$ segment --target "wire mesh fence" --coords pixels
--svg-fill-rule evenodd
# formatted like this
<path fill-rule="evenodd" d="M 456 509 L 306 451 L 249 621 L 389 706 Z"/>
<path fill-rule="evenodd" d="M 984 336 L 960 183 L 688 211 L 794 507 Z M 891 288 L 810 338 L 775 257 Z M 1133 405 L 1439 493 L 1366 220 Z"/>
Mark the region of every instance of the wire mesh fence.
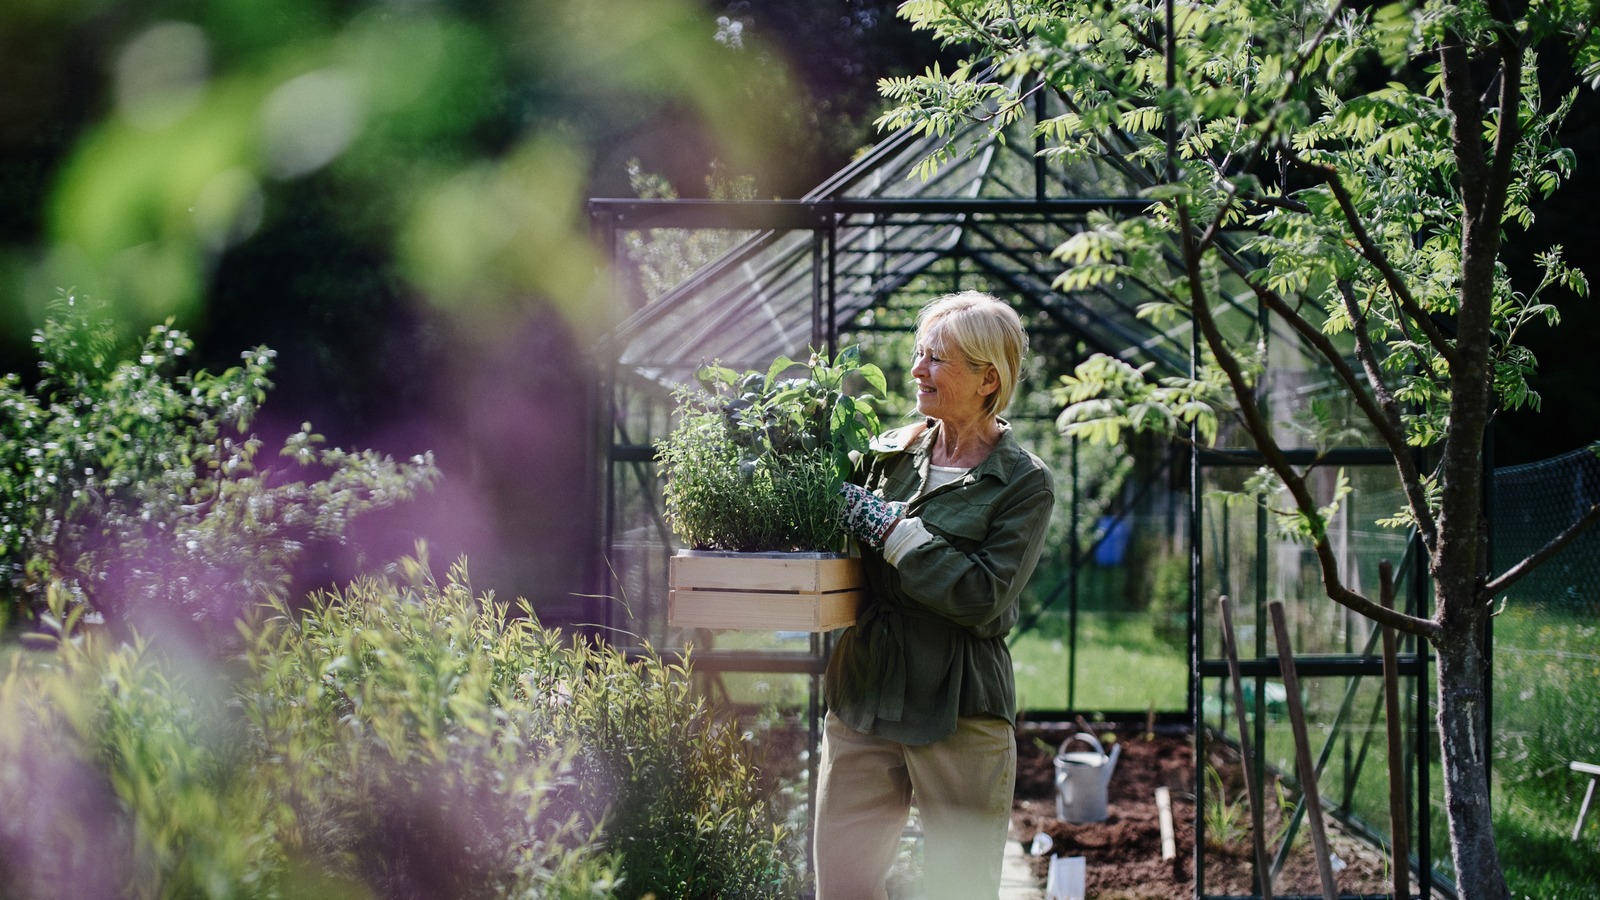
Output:
<path fill-rule="evenodd" d="M 1600 762 L 1600 530 L 1590 528 L 1495 600 L 1500 606 L 1493 627 L 1493 801 L 1496 812 L 1496 833 L 1517 895 L 1568 896 L 1570 891 L 1550 879 L 1560 871 L 1581 878 L 1600 875 L 1600 856 L 1594 849 L 1600 825 L 1593 822 L 1573 841 L 1577 804 L 1588 778 L 1570 770 L 1571 761 Z M 1501 468 L 1494 472 L 1491 497 L 1493 569 L 1499 572 L 1547 544 L 1600 500 L 1600 458 L 1586 448 L 1532 464 Z"/>
<path fill-rule="evenodd" d="M 1493 553 L 1499 570 L 1542 547 L 1581 517 L 1585 510 L 1600 500 L 1600 457 L 1585 448 L 1540 462 L 1496 469 L 1493 480 Z M 1600 616 L 1600 531 L 1589 529 L 1517 584 L 1508 596 L 1514 602 L 1521 600 L 1592 618 Z"/>

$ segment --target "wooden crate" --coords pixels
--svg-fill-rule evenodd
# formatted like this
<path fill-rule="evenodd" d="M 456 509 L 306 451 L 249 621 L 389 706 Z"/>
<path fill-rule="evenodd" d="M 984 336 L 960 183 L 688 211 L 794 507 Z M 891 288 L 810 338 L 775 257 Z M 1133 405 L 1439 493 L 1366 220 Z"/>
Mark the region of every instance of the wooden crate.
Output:
<path fill-rule="evenodd" d="M 797 554 L 734 554 L 726 555 L 680 555 L 670 558 L 668 622 L 673 627 L 719 629 L 824 632 L 854 624 L 857 607 L 865 594 L 865 578 L 858 558 L 805 556 Z"/>

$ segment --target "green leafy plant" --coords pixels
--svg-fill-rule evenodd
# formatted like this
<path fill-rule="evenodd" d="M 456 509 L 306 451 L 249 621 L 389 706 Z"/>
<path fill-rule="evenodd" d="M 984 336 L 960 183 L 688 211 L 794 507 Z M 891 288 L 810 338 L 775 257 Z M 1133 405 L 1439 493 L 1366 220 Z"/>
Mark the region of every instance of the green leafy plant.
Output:
<path fill-rule="evenodd" d="M 1203 817 L 1208 848 L 1227 853 L 1247 853 L 1251 825 L 1247 790 L 1241 786 L 1230 791 L 1222 772 L 1213 764 L 1207 762 L 1204 774 L 1207 787 Z M 1265 843 L 1269 851 L 1276 851 L 1283 840 L 1289 836 L 1296 804 L 1277 777 L 1269 777 L 1273 792 L 1268 809 L 1274 814 L 1266 817 L 1267 829 Z M 1292 846 L 1303 847 L 1307 840 L 1304 832 L 1296 830 Z"/>
<path fill-rule="evenodd" d="M 688 666 L 667 665 L 651 654 L 633 661 L 617 653 L 574 648 L 568 681 L 570 696 L 552 734 L 578 748 L 569 771 L 585 809 L 599 811 L 604 845 L 618 856 L 625 877 L 618 896 L 633 898 L 793 897 L 800 893 L 803 847 L 784 823 L 783 810 L 769 798 L 748 736 L 736 721 L 717 716 L 692 689 Z"/>
<path fill-rule="evenodd" d="M 800 849 L 764 796 L 742 730 L 716 717 L 691 690 L 688 668 L 587 643 L 540 626 L 528 608 L 474 597 L 464 563 L 436 584 L 421 554 L 402 563 L 400 577 L 366 578 L 336 595 L 322 595 L 298 618 L 284 609 L 261 629 L 250 656 L 260 684 L 243 702 L 271 757 L 289 759 L 321 778 L 307 783 L 295 767 L 283 767 L 277 796 L 293 799 L 301 833 L 326 835 L 319 846 L 303 846 L 324 868 L 398 896 L 420 889 L 428 896 L 788 897 L 796 894 Z"/>
<path fill-rule="evenodd" d="M 14 374 L 0 378 L 0 609 L 35 620 L 53 587 L 116 625 L 135 615 L 156 616 L 171 624 L 195 623 L 228 636 L 236 613 L 289 588 L 295 564 L 309 544 L 341 541 L 354 517 L 402 502 L 439 477 L 430 454 L 403 462 L 372 452 L 329 448 L 307 422 L 284 441 L 278 466 L 266 461 L 262 440 L 250 431 L 269 388 L 274 352 L 262 347 L 242 353 L 241 365 L 216 373 L 192 368 L 193 342 L 169 324 L 153 328 L 140 344 L 126 341 L 101 307 L 69 294 L 54 303 L 35 339 L 41 358 L 38 385 L 27 391 Z"/>
<path fill-rule="evenodd" d="M 858 380 L 881 395 L 887 386 L 880 368 L 860 361 L 859 347 L 848 347 L 832 358 L 816 353 L 804 365 L 782 356 L 764 372 L 741 372 L 715 365 L 700 368 L 697 385 L 676 391 L 678 424 L 658 449 L 658 459 L 665 477 L 666 518 L 675 532 L 693 549 L 737 551 L 840 551 L 846 538 L 837 521 L 841 501 L 838 489 L 850 467 L 849 452 L 865 450 L 879 424 L 869 394 L 851 393 Z M 783 377 L 798 367 L 804 375 Z"/>
<path fill-rule="evenodd" d="M 1204 772 L 1207 788 L 1203 817 L 1207 847 L 1217 851 L 1234 852 L 1244 845 L 1248 834 L 1247 813 L 1243 792 L 1238 790 L 1231 798 L 1220 771 L 1215 766 L 1208 763 Z"/>
<path fill-rule="evenodd" d="M 541 626 L 526 607 L 473 594 L 464 562 L 436 581 L 422 554 L 336 591 L 320 592 L 296 609 L 280 599 L 239 623 L 242 651 L 225 665 L 183 655 L 171 644 L 106 640 L 104 630 L 79 630 L 69 596 L 57 587 L 47 601 L 62 630 L 26 650 L 0 645 L 0 827 L 0 896 L 261 897 L 661 898 L 785 898 L 799 895 L 804 843 L 784 825 L 743 727 L 712 712 L 689 688 L 688 668 L 591 644 Z"/>

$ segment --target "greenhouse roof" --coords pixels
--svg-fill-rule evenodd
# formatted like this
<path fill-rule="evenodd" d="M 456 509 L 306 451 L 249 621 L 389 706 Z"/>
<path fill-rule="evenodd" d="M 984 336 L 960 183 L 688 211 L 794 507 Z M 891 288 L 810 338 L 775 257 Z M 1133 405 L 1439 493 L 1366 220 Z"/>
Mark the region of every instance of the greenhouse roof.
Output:
<path fill-rule="evenodd" d="M 729 249 L 627 317 L 614 334 L 616 357 L 623 367 L 668 384 L 684 382 L 698 365 L 715 360 L 733 368 L 760 369 L 780 355 L 798 358 L 852 327 L 864 313 L 946 260 L 998 287 L 994 292 L 1033 306 L 1044 319 L 1075 336 L 1089 349 L 1175 373 L 1188 370 L 1190 341 L 1187 323 L 1162 328 L 1137 315 L 1140 306 L 1159 297 L 1152 289 L 1129 279 L 1068 292 L 1055 286 L 1065 266 L 1051 251 L 1097 216 L 1144 209 L 1148 204 L 1130 184 L 1141 174 L 1132 166 L 1048 161 L 1036 153 L 1032 130 L 1037 116 L 1054 114 L 1040 94 L 1030 112 L 1000 132 L 978 121 L 951 137 L 949 159 L 932 170 L 922 164 L 947 141 L 906 130 L 891 135 L 799 201 L 594 200 L 590 209 L 614 234 L 643 234 L 658 229 L 721 230 Z"/>

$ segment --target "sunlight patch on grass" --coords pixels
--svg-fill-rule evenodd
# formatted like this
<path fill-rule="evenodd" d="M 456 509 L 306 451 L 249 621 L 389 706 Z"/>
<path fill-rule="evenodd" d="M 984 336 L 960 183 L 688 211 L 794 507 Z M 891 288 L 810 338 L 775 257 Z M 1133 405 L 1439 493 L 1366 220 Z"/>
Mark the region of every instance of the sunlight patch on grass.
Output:
<path fill-rule="evenodd" d="M 1079 623 L 1075 696 L 1068 700 L 1068 643 L 1065 637 L 1052 635 L 1044 629 L 1023 634 L 1011 648 L 1015 669 L 1020 710 L 1141 711 L 1153 708 L 1159 712 L 1182 711 L 1186 706 L 1187 678 L 1187 647 L 1157 638 L 1149 618 L 1085 613 Z"/>

